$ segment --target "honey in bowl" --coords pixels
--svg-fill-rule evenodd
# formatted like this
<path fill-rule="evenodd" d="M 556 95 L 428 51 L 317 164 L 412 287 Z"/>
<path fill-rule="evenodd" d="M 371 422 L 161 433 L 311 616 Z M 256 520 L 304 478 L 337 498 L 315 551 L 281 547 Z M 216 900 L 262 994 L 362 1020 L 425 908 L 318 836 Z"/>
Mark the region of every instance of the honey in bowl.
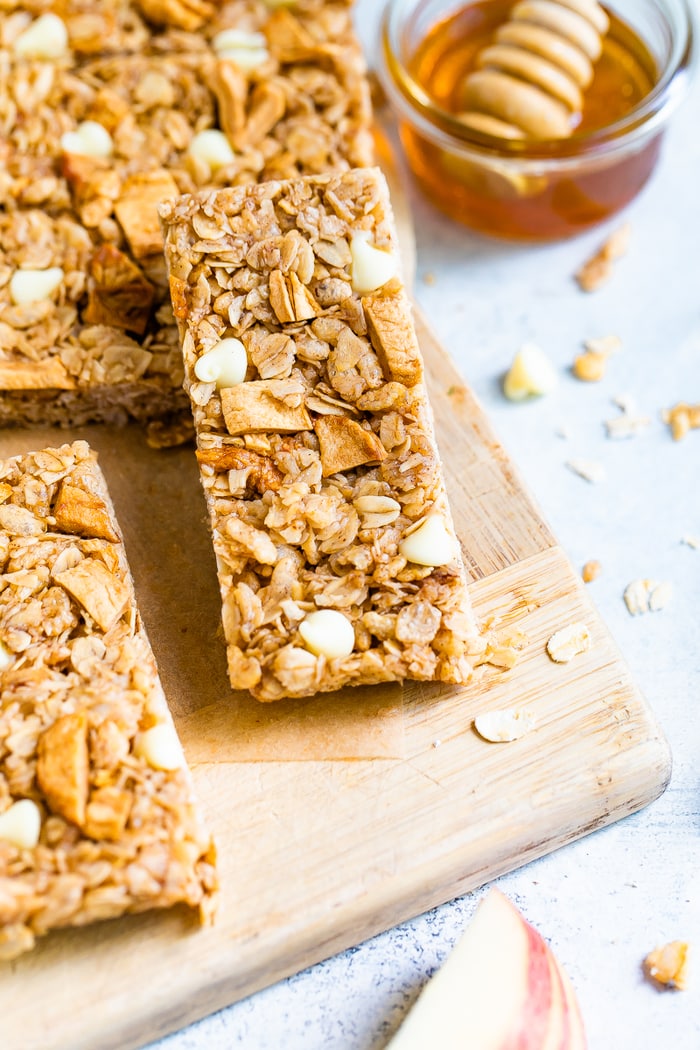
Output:
<path fill-rule="evenodd" d="M 572 235 L 611 216 L 630 201 L 644 185 L 656 164 L 667 109 L 671 106 L 670 76 L 667 57 L 655 54 L 632 24 L 606 6 L 607 31 L 600 35 L 600 53 L 589 64 L 591 75 L 579 90 L 580 109 L 553 104 L 568 115 L 570 126 L 558 137 L 534 136 L 503 125 L 504 135 L 490 117 L 480 126 L 481 114 L 468 113 L 470 77 L 487 64 L 482 59 L 498 53 L 499 34 L 514 12 L 513 0 L 482 0 L 427 17 L 439 4 L 393 1 L 386 12 L 384 32 L 383 79 L 391 100 L 398 107 L 401 138 L 411 167 L 426 194 L 445 212 L 476 230 L 512 239 L 550 239 Z M 685 49 L 676 49 L 674 76 L 690 64 L 690 39 Z M 396 29 L 398 13 L 403 16 L 402 33 L 392 36 L 392 18 Z M 391 46 L 400 38 L 405 52 Z M 413 26 L 406 10 L 413 7 Z M 561 3 L 567 14 L 573 4 Z"/>

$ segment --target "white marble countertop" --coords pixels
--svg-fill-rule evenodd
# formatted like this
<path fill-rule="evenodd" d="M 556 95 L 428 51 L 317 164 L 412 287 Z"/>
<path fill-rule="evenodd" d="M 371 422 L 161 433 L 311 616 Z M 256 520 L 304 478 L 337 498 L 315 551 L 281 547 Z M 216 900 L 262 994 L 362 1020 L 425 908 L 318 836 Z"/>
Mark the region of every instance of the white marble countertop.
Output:
<path fill-rule="evenodd" d="M 646 809 L 498 880 L 498 884 L 548 940 L 577 989 L 592 1050 L 699 1050 L 700 1041 L 700 552 L 681 542 L 685 535 L 700 536 L 700 431 L 673 443 L 659 411 L 682 400 L 700 402 L 700 207 L 697 190 L 700 167 L 700 81 L 697 77 L 690 99 L 675 118 L 657 174 L 624 216 L 632 223 L 632 245 L 607 285 L 591 296 L 580 293 L 571 276 L 620 220 L 571 241 L 543 247 L 503 245 L 478 238 L 444 218 L 413 193 L 418 259 L 416 297 L 481 403 L 574 566 L 598 558 L 604 569 L 589 591 L 669 739 L 674 757 L 674 774 L 665 795 Z M 437 968 L 471 918 L 481 891 L 456 900 L 266 990 L 153 1045 L 151 1050 L 322 1050 L 381 1050 L 430 974 Z M 559 388 L 546 399 L 516 405 L 504 400 L 499 382 L 521 342 L 538 342 L 560 372 Z M 688 939 L 697 949 L 698 963 L 687 992 L 657 990 L 644 979 L 640 963 L 650 948 L 674 939 Z M 624 341 L 603 382 L 583 385 L 568 372 L 583 338 L 613 333 Z M 673 601 L 661 612 L 632 618 L 621 597 L 628 581 L 647 576 L 673 584 Z M 611 398 L 630 393 L 652 424 L 632 440 L 610 441 L 602 422 L 618 414 Z M 565 459 L 585 457 L 605 464 L 607 480 L 591 485 L 565 469 Z M 363 38 L 371 41 L 379 4 L 361 0 L 358 13 Z"/>

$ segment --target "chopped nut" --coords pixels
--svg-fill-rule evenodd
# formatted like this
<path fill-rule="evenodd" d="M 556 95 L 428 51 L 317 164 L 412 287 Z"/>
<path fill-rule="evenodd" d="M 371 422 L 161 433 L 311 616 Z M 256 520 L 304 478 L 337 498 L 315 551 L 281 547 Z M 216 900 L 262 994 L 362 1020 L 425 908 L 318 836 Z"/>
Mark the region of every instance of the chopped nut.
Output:
<path fill-rule="evenodd" d="M 284 433 L 293 433 L 312 429 L 312 423 L 304 404 L 291 407 L 274 395 L 277 389 L 276 380 L 265 380 L 238 384 L 221 390 L 222 408 L 227 429 L 230 435 L 273 432 Z"/>
<path fill-rule="evenodd" d="M 0 841 L 8 842 L 20 849 L 32 849 L 38 844 L 42 821 L 41 812 L 36 803 L 29 799 L 22 799 L 15 802 L 0 815 Z"/>
<path fill-rule="evenodd" d="M 196 360 L 194 367 L 194 372 L 197 378 L 203 382 L 215 382 L 218 389 L 234 386 L 244 381 L 248 365 L 247 353 L 245 347 L 241 341 L 235 338 L 230 337 L 221 340 L 211 349 Z"/>
<path fill-rule="evenodd" d="M 75 130 L 64 133 L 61 137 L 60 142 L 61 149 L 66 153 L 75 154 L 82 156 L 106 159 L 111 157 L 114 150 L 114 143 L 108 130 L 101 124 L 93 120 L 87 120 L 80 123 Z"/>
<path fill-rule="evenodd" d="M 313 426 L 318 437 L 324 478 L 354 468 L 366 463 L 379 462 L 386 458 L 387 453 L 379 438 L 370 430 L 364 428 L 357 422 L 345 416 L 335 415 L 328 415 L 317 418 Z"/>
<path fill-rule="evenodd" d="M 685 534 L 681 539 L 681 543 L 682 543 L 688 546 L 692 549 L 700 549 L 700 535 L 693 535 Z"/>
<path fill-rule="evenodd" d="M 86 814 L 84 830 L 89 837 L 98 840 L 118 841 L 122 835 L 130 813 L 133 801 L 132 795 L 127 791 L 111 786 L 104 786 L 92 791 L 86 810 Z"/>
<path fill-rule="evenodd" d="M 60 486 L 53 510 L 56 531 L 87 537 L 101 538 L 114 542 L 121 541 L 114 529 L 110 513 L 105 503 L 97 496 L 64 480 Z"/>
<path fill-rule="evenodd" d="M 611 335 L 606 336 L 591 338 L 584 341 L 585 349 L 590 352 L 608 356 L 619 351 L 622 346 L 622 341 L 619 336 Z"/>
<path fill-rule="evenodd" d="M 351 237 L 350 246 L 352 259 L 351 272 L 351 281 L 353 290 L 362 296 L 375 291 L 396 276 L 398 267 L 396 257 L 391 253 L 380 249 L 369 243 L 369 234 L 357 233 Z"/>
<path fill-rule="evenodd" d="M 173 726 L 166 723 L 160 723 L 141 733 L 137 736 L 134 746 L 134 751 L 137 756 L 143 758 L 152 768 L 165 771 L 173 771 L 184 765 L 184 757 L 178 736 Z"/>
<path fill-rule="evenodd" d="M 600 562 L 596 560 L 590 560 L 584 564 L 581 575 L 584 582 L 587 583 L 594 581 L 602 573 L 602 566 Z"/>
<path fill-rule="evenodd" d="M 474 725 L 479 735 L 489 742 L 511 742 L 522 737 L 531 731 L 535 726 L 535 719 L 531 712 L 516 708 L 511 708 L 500 710 L 493 710 L 479 715 L 475 718 Z"/>
<path fill-rule="evenodd" d="M 576 656 L 585 652 L 590 648 L 590 634 L 586 625 L 581 622 L 575 622 L 561 629 L 553 634 L 546 643 L 546 650 L 551 659 L 557 663 L 566 663 L 570 661 Z"/>
<path fill-rule="evenodd" d="M 596 290 L 610 278 L 613 268 L 613 263 L 627 252 L 632 226 L 625 224 L 613 233 L 603 245 L 581 268 L 576 274 L 576 279 L 582 291 L 591 292 Z"/>
<path fill-rule="evenodd" d="M 215 129 L 206 129 L 194 135 L 189 145 L 188 153 L 194 158 L 207 164 L 212 173 L 216 173 L 220 169 L 232 163 L 235 159 L 235 154 L 227 137 L 223 132 Z"/>
<path fill-rule="evenodd" d="M 266 456 L 243 447 L 233 446 L 224 446 L 220 448 L 197 449 L 196 456 L 200 464 L 208 464 L 218 471 L 246 470 L 248 483 L 261 494 L 268 490 L 277 492 L 282 484 L 283 476 L 270 457 Z"/>
<path fill-rule="evenodd" d="M 628 584 L 623 595 L 626 606 L 631 615 L 640 615 L 650 611 L 660 611 L 668 604 L 672 596 L 672 586 L 668 581 L 660 583 L 652 579 L 637 579 Z"/>
<path fill-rule="evenodd" d="M 82 559 L 76 566 L 54 575 L 55 581 L 69 593 L 85 610 L 100 627 L 105 632 L 111 629 L 120 617 L 129 599 L 129 590 L 125 583 L 117 576 L 110 572 L 102 562 L 92 557 Z"/>
<path fill-rule="evenodd" d="M 687 986 L 690 945 L 686 942 L 677 940 L 651 951 L 644 959 L 644 968 L 649 977 L 661 984 L 674 987 L 679 990 L 685 990 Z"/>
<path fill-rule="evenodd" d="M 43 269 L 34 269 L 26 268 L 16 270 L 10 279 L 9 288 L 12 301 L 15 305 L 20 305 L 42 301 L 50 298 L 54 291 L 59 288 L 64 279 L 64 270 L 60 267 L 56 266 Z"/>
<path fill-rule="evenodd" d="M 90 263 L 89 297 L 87 306 L 83 313 L 83 320 L 88 323 L 114 326 L 142 335 L 147 327 L 156 290 L 136 264 L 114 246 L 105 244 L 99 247 L 94 254 Z"/>
<path fill-rule="evenodd" d="M 534 344 L 526 343 L 521 348 L 516 355 L 509 370 L 504 379 L 503 388 L 505 396 L 510 400 L 523 400 L 531 396 L 542 396 L 551 392 L 557 384 L 557 376 L 549 360 L 541 349 Z"/>
<path fill-rule="evenodd" d="M 89 765 L 87 735 L 88 727 L 86 712 L 80 712 L 59 717 L 39 738 L 38 744 L 36 773 L 37 781 L 51 811 L 79 826 L 83 826 L 88 793 L 88 779 Z"/>
<path fill-rule="evenodd" d="M 692 405 L 685 403 L 679 403 L 671 408 L 662 411 L 661 418 L 671 429 L 673 440 L 677 441 L 682 439 L 692 429 L 700 428 L 700 404 Z"/>
<path fill-rule="evenodd" d="M 398 548 L 401 555 L 409 561 L 415 564 L 436 567 L 448 564 L 456 558 L 455 542 L 447 529 L 443 518 L 438 514 L 430 514 L 420 526 L 404 538 L 400 543 Z"/>
<path fill-rule="evenodd" d="M 114 206 L 115 213 L 129 243 L 130 248 L 137 260 L 163 251 L 163 241 L 158 214 L 158 205 L 169 198 L 178 196 L 179 192 L 177 185 L 171 174 L 163 169 L 159 169 L 134 175 L 125 180 L 121 193 Z"/>
<path fill-rule="evenodd" d="M 580 458 L 576 458 L 566 461 L 565 466 L 574 473 L 590 483 L 597 483 L 606 479 L 606 471 L 603 465 L 596 461 Z"/>
<path fill-rule="evenodd" d="M 372 345 L 376 353 L 387 381 L 395 381 L 405 386 L 410 387 L 421 381 L 423 372 L 421 355 L 411 317 L 408 301 L 404 292 L 391 295 L 372 295 L 363 297 L 362 304 Z"/>
<path fill-rule="evenodd" d="M 55 59 L 63 57 L 68 49 L 69 38 L 65 23 L 55 14 L 49 12 L 40 16 L 27 27 L 14 41 L 13 48 L 15 54 L 25 59 Z"/>
<path fill-rule="evenodd" d="M 316 656 L 323 655 L 330 659 L 347 657 L 352 653 L 355 643 L 355 636 L 352 624 L 342 613 L 331 609 L 322 609 L 308 614 L 299 625 L 299 632 L 307 649 Z"/>

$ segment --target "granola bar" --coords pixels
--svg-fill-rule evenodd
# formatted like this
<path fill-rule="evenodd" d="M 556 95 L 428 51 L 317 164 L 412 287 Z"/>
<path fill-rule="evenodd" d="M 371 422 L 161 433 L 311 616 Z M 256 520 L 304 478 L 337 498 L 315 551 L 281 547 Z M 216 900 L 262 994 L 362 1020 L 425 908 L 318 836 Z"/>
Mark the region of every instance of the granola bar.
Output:
<path fill-rule="evenodd" d="M 183 197 L 161 206 L 172 297 L 182 339 L 186 386 L 191 398 L 198 438 L 198 456 L 218 564 L 231 684 L 267 701 L 345 686 L 408 678 L 461 682 L 468 680 L 482 644 L 470 608 L 463 563 L 454 535 L 423 379 L 423 365 L 404 289 L 397 277 L 396 238 L 384 178 L 370 169 Z"/>
<path fill-rule="evenodd" d="M 110 18 L 125 30 L 114 37 L 114 55 L 97 54 L 85 42 L 92 9 L 86 0 L 16 5 L 0 0 L 10 10 L 0 34 L 0 204 L 5 206 L 0 242 L 0 425 L 157 419 L 181 415 L 187 403 L 181 392 L 182 368 L 165 279 L 157 204 L 162 200 L 205 187 L 243 184 L 372 162 L 369 97 L 360 47 L 353 35 L 348 4 L 301 0 L 297 7 L 272 9 L 262 0 L 228 3 L 214 8 L 204 0 L 149 0 L 93 6 L 98 19 Z M 64 51 L 47 42 L 29 49 L 20 40 L 47 13 L 67 26 Z M 17 279 L 34 284 L 17 303 L 10 287 L 18 271 L 34 271 Z M 46 270 L 63 276 L 54 286 L 46 279 Z M 78 21 L 84 32 L 80 51 L 76 46 Z M 37 235 L 36 244 L 27 242 L 27 230 Z"/>
<path fill-rule="evenodd" d="M 87 443 L 77 442 L 7 460 L 0 464 L 0 549 L 2 557 L 2 586 L 0 592 L 0 958 L 9 959 L 32 947 L 36 937 L 56 927 L 82 925 L 108 917 L 186 902 L 208 917 L 216 883 L 213 847 L 197 816 L 189 775 L 161 687 L 154 660 L 137 608 L 123 546 L 105 483 Z"/>

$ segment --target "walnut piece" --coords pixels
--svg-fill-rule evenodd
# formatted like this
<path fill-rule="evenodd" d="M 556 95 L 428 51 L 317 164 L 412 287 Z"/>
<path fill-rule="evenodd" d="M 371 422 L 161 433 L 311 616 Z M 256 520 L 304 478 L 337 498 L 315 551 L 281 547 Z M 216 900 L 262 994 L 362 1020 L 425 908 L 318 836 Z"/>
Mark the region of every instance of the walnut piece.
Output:
<path fill-rule="evenodd" d="M 383 445 L 373 432 L 364 428 L 357 422 L 345 416 L 336 415 L 320 416 L 313 424 L 319 440 L 321 459 L 324 477 L 348 470 L 367 463 L 380 462 L 388 455 Z"/>
<path fill-rule="evenodd" d="M 87 537 L 100 538 L 119 543 L 120 539 L 114 530 L 109 510 L 103 501 L 97 496 L 65 480 L 61 483 L 53 510 L 56 529 L 61 532 Z"/>
<path fill-rule="evenodd" d="M 268 490 L 277 491 L 282 484 L 283 476 L 270 457 L 240 446 L 224 446 L 217 448 L 198 449 L 196 455 L 199 463 L 211 466 L 217 471 L 244 470 L 248 471 L 248 481 L 253 488 L 262 494 Z"/>
<path fill-rule="evenodd" d="M 38 783 L 52 811 L 79 826 L 84 825 L 88 788 L 88 775 L 89 767 L 87 737 L 87 717 L 84 711 L 60 717 L 39 736 L 36 774 Z"/>

